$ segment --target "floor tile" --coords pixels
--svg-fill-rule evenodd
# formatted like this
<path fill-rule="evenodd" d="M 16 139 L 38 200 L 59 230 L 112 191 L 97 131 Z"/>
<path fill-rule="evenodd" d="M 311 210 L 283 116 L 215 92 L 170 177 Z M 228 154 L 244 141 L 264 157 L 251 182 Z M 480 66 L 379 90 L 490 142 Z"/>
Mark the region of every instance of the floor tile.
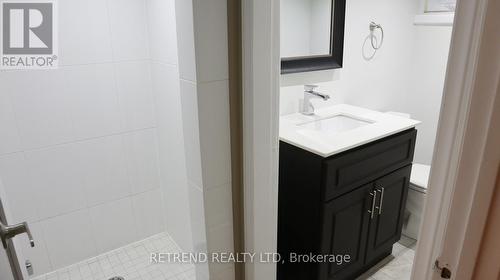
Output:
<path fill-rule="evenodd" d="M 167 233 L 162 233 L 146 239 L 86 260 L 84 261 L 32 279 L 33 280 L 106 280 L 116 276 L 120 276 L 127 280 L 196 280 L 194 265 L 188 264 L 171 263 L 163 264 L 152 264 L 150 261 L 150 252 L 170 253 L 181 252 L 179 247 Z"/>
<path fill-rule="evenodd" d="M 394 244 L 392 254 L 380 262 L 358 278 L 356 280 L 408 280 L 411 278 L 411 274 L 415 253 L 416 240 L 403 237 L 398 243 Z"/>

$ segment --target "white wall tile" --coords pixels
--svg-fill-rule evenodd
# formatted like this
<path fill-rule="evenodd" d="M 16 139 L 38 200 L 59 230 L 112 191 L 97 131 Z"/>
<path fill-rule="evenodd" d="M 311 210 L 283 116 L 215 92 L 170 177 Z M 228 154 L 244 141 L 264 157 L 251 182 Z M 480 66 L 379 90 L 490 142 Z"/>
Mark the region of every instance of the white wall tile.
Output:
<path fill-rule="evenodd" d="M 136 226 L 137 230 L 137 239 L 143 239 L 159 233 L 165 230 L 163 220 L 163 215 L 164 207 L 163 203 L 162 196 L 160 189 L 149 191 L 135 196 L 132 198 L 135 221 Z M 184 213 L 179 213 L 177 214 L 181 215 Z"/>
<path fill-rule="evenodd" d="M 49 71 L 23 71 L 5 72 L 1 73 L 0 92 L 9 93 L 10 97 L 24 149 L 46 146 L 69 141 L 74 138 L 71 120 L 70 97 L 63 91 L 58 91 L 58 84 L 64 83 L 60 74 L 60 70 L 51 70 Z"/>
<path fill-rule="evenodd" d="M 116 80 L 120 104 L 124 121 L 124 125 L 127 130 L 132 130 L 151 127 L 155 126 L 155 116 L 153 100 L 150 64 L 148 61 L 134 61 L 115 64 Z"/>
<path fill-rule="evenodd" d="M 156 129 L 147 129 L 138 131 L 125 135 L 125 137 L 128 153 L 129 167 L 128 171 L 131 177 L 132 188 L 134 193 L 139 193 L 160 187 L 159 177 L 158 154 L 158 146 L 157 142 Z"/>
<path fill-rule="evenodd" d="M 207 227 L 212 227 L 220 225 L 227 223 L 231 223 L 233 218 L 232 211 L 232 194 L 231 185 L 229 184 L 218 187 L 205 190 L 204 195 L 206 203 L 205 204 L 206 221 Z"/>
<path fill-rule="evenodd" d="M 26 157 L 30 180 L 34 186 L 33 191 L 38 200 L 38 206 L 40 218 L 48 218 L 81 209 L 86 207 L 84 184 L 84 178 L 82 166 L 82 150 L 80 144 L 70 144 L 68 145 L 63 145 L 48 149 L 41 150 L 37 150 L 26 152 Z"/>
<path fill-rule="evenodd" d="M 227 14 L 227 0 L 193 0 L 194 10 L 196 53 L 197 82 L 203 82 L 228 79 L 228 55 Z"/>
<path fill-rule="evenodd" d="M 0 135 L 3 135 L 0 138 L 0 155 L 2 154 L 9 153 L 21 150 L 21 146 L 20 139 L 17 127 L 16 121 L 12 107 L 9 99 L 8 92 L 0 90 Z M 3 82 L 0 77 L 0 83 Z"/>
<path fill-rule="evenodd" d="M 230 265 L 230 266 L 215 273 L 214 274 L 210 279 L 215 280 L 234 280 L 235 278 L 235 270 L 234 265 Z"/>
<path fill-rule="evenodd" d="M 229 107 L 228 76 L 227 19 L 227 3 L 223 0 L 202 0 L 186 1 L 176 0 L 179 55 L 179 64 L 181 80 L 181 92 L 185 138 L 186 154 L 190 187 L 190 193 L 193 229 L 193 239 L 197 250 L 202 249 L 203 243 L 201 234 L 206 223 L 217 225 L 210 227 L 206 235 L 206 242 L 209 252 L 231 251 L 233 246 L 232 219 L 228 218 L 232 210 L 230 200 L 231 193 L 229 188 L 222 186 L 229 186 L 231 180 Z M 230 279 L 231 265 L 223 265 L 210 263 L 210 279 Z M 204 277 L 203 267 L 197 268 L 197 276 Z M 201 211 L 205 216 L 200 223 L 200 218 L 192 216 Z M 197 201 L 203 200 L 204 209 L 200 211 Z M 185 35 L 194 33 L 194 39 Z M 204 193 L 205 199 L 198 198 Z M 220 225 L 228 219 L 227 223 Z M 198 190 L 203 189 L 203 193 Z"/>
<path fill-rule="evenodd" d="M 198 93 L 200 128 L 200 134 L 201 154 L 203 165 L 203 181 L 205 189 L 226 184 L 231 180 L 230 138 L 229 101 L 228 81 L 216 81 L 218 82 L 202 83 L 198 86 Z"/>
<path fill-rule="evenodd" d="M 193 245 L 190 204 L 185 157 L 177 51 L 177 36 L 174 0 L 139 0 L 66 0 L 60 3 L 60 69 L 48 71 L 0 72 L 0 153 L 23 152 L 0 156 L 0 178 L 5 186 L 6 197 L 17 221 L 30 221 L 38 244 L 35 249 L 20 247 L 20 255 L 33 261 L 36 274 L 62 267 L 161 231 L 168 223 L 176 241 L 185 249 L 191 250 Z M 195 170 L 197 181 L 201 184 L 201 180 L 196 91 L 196 87 L 190 97 L 188 114 L 196 133 Z M 193 63 L 187 69 L 188 79 L 196 80 L 191 6 L 190 53 L 184 58 Z M 201 208 L 197 226 L 205 239 L 203 212 Z M 194 200 L 204 203 L 201 191 Z M 161 110 L 157 115 L 155 105 Z M 157 63 L 151 68 L 151 60 Z"/>
<path fill-rule="evenodd" d="M 195 264 L 196 278 L 198 280 L 210 280 L 209 270 L 209 266 L 208 263 L 197 263 L 199 264 Z"/>
<path fill-rule="evenodd" d="M 137 227 L 136 227 L 132 205 L 132 201 L 129 197 L 124 199 L 115 201 L 90 208 L 90 214 L 92 221 L 92 231 L 96 244 L 98 252 L 103 253 L 120 247 L 137 240 Z"/>
<path fill-rule="evenodd" d="M 132 190 L 127 170 L 127 163 L 126 150 L 123 137 L 119 135 L 95 139 L 84 142 L 79 146 L 82 150 L 83 160 L 82 167 L 84 175 L 85 189 L 88 206 L 92 206 L 126 197 L 132 194 Z"/>
<path fill-rule="evenodd" d="M 65 0 L 59 2 L 59 49 L 60 65 L 69 65 L 93 63 L 111 61 L 112 59 L 111 44 L 106 3 L 100 0 Z"/>
<path fill-rule="evenodd" d="M 119 132 L 121 129 L 121 125 L 118 100 L 114 81 L 113 68 L 111 64 L 99 64 L 95 65 L 76 66 L 61 68 L 58 83 L 57 91 L 67 95 L 71 100 L 71 106 L 70 108 L 75 135 L 75 139 L 81 139 L 107 135 Z"/>
<path fill-rule="evenodd" d="M 112 46 L 113 52 L 113 57 L 115 61 L 145 59 L 149 59 L 148 35 L 146 15 L 146 5 L 144 0 L 107 0 L 109 13 L 109 20 L 111 31 Z"/>
<path fill-rule="evenodd" d="M 209 253 L 218 252 L 234 252 L 233 230 L 232 223 L 223 225 L 219 226 L 210 228 L 207 231 L 208 251 Z M 215 278 L 215 276 L 220 274 L 221 272 L 230 268 L 235 264 L 227 263 L 209 263 L 210 275 L 210 279 Z"/>
<path fill-rule="evenodd" d="M 190 213 L 187 184 L 181 185 L 167 185 L 163 187 L 163 200 L 165 204 L 165 214 L 164 216 L 166 228 L 169 233 L 183 250 L 189 252 L 193 250 L 192 227 L 190 219 Z"/>
<path fill-rule="evenodd" d="M 29 240 L 26 234 L 20 235 L 15 237 L 14 240 L 15 245 L 18 256 L 21 260 L 21 265 L 25 263 L 26 260 L 30 260 L 33 266 L 34 275 L 39 275 L 47 273 L 52 271 L 52 267 L 47 250 L 42 225 L 39 221 L 35 223 L 30 223 L 29 226 L 35 242 L 35 247 L 31 247 Z"/>
<path fill-rule="evenodd" d="M 43 232 L 50 259 L 54 269 L 60 268 L 77 262 L 96 255 L 97 252 L 91 230 L 91 225 L 90 216 L 88 210 L 83 210 L 56 217 L 42 222 Z"/>
<path fill-rule="evenodd" d="M 164 63 L 176 65 L 178 64 L 177 51 L 177 47 L 175 5 L 175 0 L 148 0 L 147 5 L 149 36 L 151 59 L 154 61 L 159 61 Z"/>
<path fill-rule="evenodd" d="M 198 102 L 196 85 L 188 81 L 181 80 L 180 86 L 181 90 L 182 112 L 184 130 L 187 173 L 189 180 L 193 181 L 198 186 L 203 187 L 201 164 L 200 142 L 198 114 Z"/>
<path fill-rule="evenodd" d="M 37 198 L 34 193 L 33 185 L 29 179 L 29 175 L 27 171 L 27 166 L 22 153 L 0 156 L 0 179 L 3 185 L 6 197 L 1 199 L 8 203 L 10 212 L 12 217 L 9 223 L 18 223 L 26 221 L 35 221 L 39 219 L 37 206 L 38 202 Z"/>
<path fill-rule="evenodd" d="M 157 129 L 159 140 L 160 159 L 163 183 L 167 185 L 176 185 L 185 187 L 186 183 L 186 176 L 185 157 L 184 150 L 178 147 L 184 147 L 184 139 L 182 113 L 180 91 L 179 78 L 176 66 L 159 63 L 152 63 L 153 85 L 155 100 L 157 124 Z"/>
<path fill-rule="evenodd" d="M 68 142 L 75 140 L 111 134 L 120 131 L 121 127 L 118 102 L 115 86 L 112 66 L 108 64 L 63 67 L 57 70 L 45 71 L 21 71 L 2 73 L 2 81 L 1 90 L 10 93 L 13 106 L 24 148 L 28 149 Z M 30 82 L 25 82 L 29 76 Z"/>
<path fill-rule="evenodd" d="M 159 63 L 152 63 L 153 82 L 158 126 L 159 152 L 162 189 L 166 211 L 164 216 L 166 225 L 168 231 L 180 246 L 185 250 L 190 251 L 192 247 L 189 201 L 188 197 L 186 163 L 184 148 L 184 137 L 181 108 L 181 101 L 179 85 L 179 78 L 176 66 Z"/>
<path fill-rule="evenodd" d="M 203 191 L 199 187 L 195 186 L 192 182 L 189 182 L 189 197 L 190 201 L 191 217 L 190 216 L 192 227 L 194 252 L 205 253 L 207 252 L 207 246 L 205 214 L 205 207 Z"/>
<path fill-rule="evenodd" d="M 192 1 L 180 0 L 175 0 L 176 15 L 177 37 L 179 67 L 180 78 L 194 82 L 197 80 L 196 74 L 196 67 L 195 44 L 194 35 L 193 12 L 193 6 Z"/>

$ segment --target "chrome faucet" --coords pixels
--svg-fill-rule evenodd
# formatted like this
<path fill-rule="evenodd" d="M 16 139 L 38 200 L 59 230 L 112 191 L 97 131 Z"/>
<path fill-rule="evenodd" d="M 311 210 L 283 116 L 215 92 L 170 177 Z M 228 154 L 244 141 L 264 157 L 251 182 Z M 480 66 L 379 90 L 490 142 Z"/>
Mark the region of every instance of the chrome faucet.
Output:
<path fill-rule="evenodd" d="M 305 85 L 304 88 L 304 98 L 302 106 L 302 110 L 301 113 L 305 115 L 313 115 L 315 110 L 315 109 L 311 102 L 311 99 L 316 98 L 320 98 L 324 100 L 325 101 L 331 98 L 330 97 L 329 95 L 320 93 L 315 91 L 314 89 L 318 87 L 317 85 Z"/>

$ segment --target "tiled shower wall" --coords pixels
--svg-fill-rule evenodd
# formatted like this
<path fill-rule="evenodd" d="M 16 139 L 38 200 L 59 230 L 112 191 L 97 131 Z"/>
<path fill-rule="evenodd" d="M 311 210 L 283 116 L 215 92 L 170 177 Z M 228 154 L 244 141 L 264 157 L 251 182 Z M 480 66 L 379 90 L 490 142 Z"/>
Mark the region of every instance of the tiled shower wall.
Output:
<path fill-rule="evenodd" d="M 188 178 L 193 220 L 193 240 L 196 251 L 221 252 L 233 252 L 233 230 L 230 141 L 230 124 L 228 78 L 227 0 L 176 0 L 177 25 L 179 46 L 179 63 L 181 83 L 181 93 L 186 141 L 187 153 Z M 197 279 L 229 280 L 234 279 L 234 264 L 210 263 L 208 274 L 205 267 L 197 267 Z M 196 219 L 204 216 L 204 220 Z M 194 116 L 191 112 L 198 112 Z M 200 147 L 199 151 L 193 147 Z"/>
<path fill-rule="evenodd" d="M 155 98 L 159 142 L 161 178 L 163 186 L 163 196 L 165 204 L 165 219 L 167 230 L 184 251 L 189 251 L 193 250 L 193 243 L 191 227 L 193 216 L 191 215 L 187 173 L 192 167 L 186 164 L 186 153 L 197 147 L 185 145 L 185 138 L 183 128 L 184 122 L 182 112 L 177 47 L 177 38 L 175 4 L 175 0 L 146 0 L 148 9 L 149 28 L 151 52 L 151 62 L 153 89 Z M 185 112 L 189 115 L 197 115 L 195 107 L 192 111 Z M 198 219 L 202 218 L 204 213 L 199 213 L 200 217 L 193 217 Z"/>
<path fill-rule="evenodd" d="M 59 0 L 59 30 L 60 68 L 56 70 L 0 72 L 0 174 L 11 215 L 11 223 L 29 221 L 37 247 L 28 249 L 26 237 L 18 236 L 16 242 L 22 260 L 30 258 L 38 275 L 82 260 L 164 231 L 166 225 L 174 238 L 185 250 L 191 247 L 191 238 L 180 103 L 173 1 L 149 0 Z"/>

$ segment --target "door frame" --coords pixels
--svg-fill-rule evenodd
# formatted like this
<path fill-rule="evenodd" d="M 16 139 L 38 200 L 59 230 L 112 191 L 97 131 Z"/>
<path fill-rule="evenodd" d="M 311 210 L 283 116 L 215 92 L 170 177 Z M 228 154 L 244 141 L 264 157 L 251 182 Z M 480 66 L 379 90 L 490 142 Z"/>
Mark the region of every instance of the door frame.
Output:
<path fill-rule="evenodd" d="M 467 245 L 464 233 L 472 231 L 475 239 L 482 234 L 482 229 L 469 220 L 473 203 L 478 203 L 477 198 L 487 198 L 488 190 L 469 185 L 469 191 L 459 191 L 457 177 L 467 166 L 466 154 L 478 151 L 474 144 L 485 143 L 488 136 L 484 121 L 491 116 L 491 103 L 497 91 L 484 91 L 481 95 L 473 94 L 478 71 L 479 54 L 483 28 L 489 0 L 467 1 L 458 0 L 457 5 L 437 137 L 432 165 L 428 197 L 425 209 L 423 226 L 417 247 L 416 257 L 413 269 L 413 279 L 438 279 L 433 261 L 443 253 L 449 254 L 440 259 L 445 263 L 453 264 L 452 259 L 462 260 L 460 269 L 464 271 L 474 265 L 474 258 L 463 258 L 465 251 L 455 251 L 447 252 L 442 250 L 445 240 L 454 240 L 456 249 Z M 243 3 L 243 99 L 245 219 L 246 252 L 276 252 L 277 242 L 278 141 L 279 105 L 279 1 L 257 0 L 248 0 Z M 246 279 L 275 279 L 276 269 L 274 264 L 248 263 L 246 267 Z M 466 218 L 450 221 L 450 209 L 456 211 L 459 207 L 452 206 L 452 202 L 468 205 L 463 210 Z M 484 222 L 487 216 L 488 202 L 482 199 L 481 209 L 475 211 L 475 218 Z M 473 108 L 471 104 L 487 106 L 474 115 L 470 113 Z M 469 163 L 481 163 L 482 156 Z M 468 141 L 472 134 L 476 141 Z M 474 241 L 470 246 L 474 252 Z M 473 169 L 478 171 L 480 164 Z M 480 72 L 486 76 L 490 73 Z"/>
<path fill-rule="evenodd" d="M 445 95 L 450 101 L 444 102 L 433 163 L 442 169 L 432 169 L 430 182 L 431 186 L 436 186 L 431 192 L 443 191 L 443 194 L 435 194 L 424 212 L 423 238 L 422 245 L 418 246 L 416 259 L 418 263 L 413 272 L 414 279 L 441 279 L 439 270 L 430 268 L 419 271 L 424 265 L 426 259 L 433 261 L 438 259 L 440 266 L 447 266 L 452 273 L 453 279 L 471 279 L 476 262 L 495 185 L 496 174 L 500 159 L 500 150 L 498 146 L 500 139 L 500 125 L 498 121 L 500 114 L 500 51 L 498 47 L 500 40 L 500 21 L 498 15 L 500 5 L 499 1 L 478 0 L 480 1 L 461 1 L 457 7 L 457 19 L 453 37 L 445 91 Z M 439 195 L 443 195 L 441 201 L 436 201 Z M 456 133 L 446 133 L 454 128 Z M 437 223 L 434 227 L 430 221 Z M 455 116 L 456 120 L 449 120 Z M 438 205 L 442 201 L 442 206 Z"/>

